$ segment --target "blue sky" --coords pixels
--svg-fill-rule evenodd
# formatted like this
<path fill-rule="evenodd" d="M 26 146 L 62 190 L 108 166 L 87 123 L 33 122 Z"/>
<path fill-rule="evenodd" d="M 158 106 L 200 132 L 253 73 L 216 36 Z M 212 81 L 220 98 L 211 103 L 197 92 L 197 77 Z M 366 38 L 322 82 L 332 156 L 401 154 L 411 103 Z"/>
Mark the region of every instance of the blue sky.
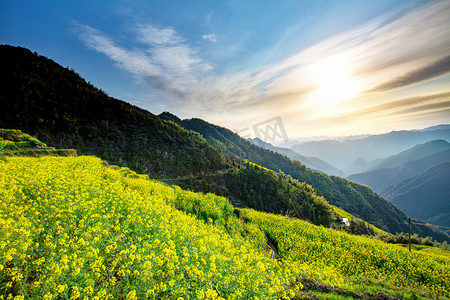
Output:
<path fill-rule="evenodd" d="M 26 47 L 73 69 L 83 77 L 112 96 L 142 107 L 156 114 L 169 110 L 183 118 L 199 117 L 231 129 L 242 129 L 280 116 L 289 137 L 321 135 L 342 135 L 386 132 L 392 130 L 419 128 L 450 122 L 450 1 L 350 1 L 55 1 L 18 1 L 0 2 L 0 43 Z"/>

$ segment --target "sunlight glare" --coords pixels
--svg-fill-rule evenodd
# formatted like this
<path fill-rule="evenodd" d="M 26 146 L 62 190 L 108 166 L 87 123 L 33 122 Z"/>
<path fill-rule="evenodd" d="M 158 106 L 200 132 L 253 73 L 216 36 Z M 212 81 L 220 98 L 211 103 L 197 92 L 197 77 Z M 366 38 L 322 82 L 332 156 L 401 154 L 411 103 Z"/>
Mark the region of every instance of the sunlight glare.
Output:
<path fill-rule="evenodd" d="M 346 65 L 333 58 L 329 58 L 319 62 L 314 69 L 314 79 L 317 86 L 317 89 L 311 93 L 314 103 L 331 104 L 337 104 L 350 99 L 358 93 L 358 88 L 357 81 L 351 77 L 350 73 Z"/>

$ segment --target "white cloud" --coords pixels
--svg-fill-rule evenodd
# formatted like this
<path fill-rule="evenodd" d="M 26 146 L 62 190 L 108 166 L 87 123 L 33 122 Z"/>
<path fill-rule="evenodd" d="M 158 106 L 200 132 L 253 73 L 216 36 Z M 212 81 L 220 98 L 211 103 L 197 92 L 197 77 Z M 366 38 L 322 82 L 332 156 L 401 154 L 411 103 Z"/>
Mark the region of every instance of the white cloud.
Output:
<path fill-rule="evenodd" d="M 81 39 L 88 47 L 104 54 L 110 58 L 121 68 L 137 76 L 146 75 L 154 73 L 156 74 L 162 72 L 156 65 L 152 64 L 150 59 L 143 52 L 137 51 L 128 51 L 118 46 L 116 46 L 114 41 L 107 37 L 100 31 L 94 28 L 84 25 L 78 27 L 79 34 Z"/>
<path fill-rule="evenodd" d="M 144 25 L 140 24 L 135 31 L 137 40 L 145 44 L 145 48 L 141 49 L 127 49 L 111 39 L 104 33 L 96 29 L 89 26 L 83 25 L 78 26 L 78 30 L 80 38 L 88 47 L 106 55 L 117 64 L 118 67 L 134 75 L 139 81 L 164 94 L 175 100 L 190 98 L 199 84 L 200 78 L 206 74 L 212 67 L 203 61 L 197 56 L 197 52 L 188 46 L 180 36 L 172 28 L 159 28 L 149 25 Z"/>
<path fill-rule="evenodd" d="M 179 44 L 184 42 L 183 40 L 177 33 L 174 29 L 170 28 L 158 28 L 148 24 L 139 24 L 136 30 L 138 34 L 138 40 L 145 43 L 152 45 L 174 45 Z"/>
<path fill-rule="evenodd" d="M 217 37 L 216 34 L 206 34 L 201 37 L 205 40 L 206 40 L 210 41 L 215 42 L 217 41 Z"/>

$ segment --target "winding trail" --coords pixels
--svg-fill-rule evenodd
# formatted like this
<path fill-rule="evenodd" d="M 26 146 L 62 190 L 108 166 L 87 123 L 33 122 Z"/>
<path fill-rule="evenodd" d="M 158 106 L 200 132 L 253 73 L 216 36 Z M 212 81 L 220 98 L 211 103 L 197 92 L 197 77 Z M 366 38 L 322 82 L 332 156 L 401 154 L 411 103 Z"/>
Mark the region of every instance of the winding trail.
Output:
<path fill-rule="evenodd" d="M 275 250 L 270 246 L 268 242 L 267 241 L 267 245 L 270 249 L 272 251 L 271 258 L 273 261 L 275 254 Z"/>

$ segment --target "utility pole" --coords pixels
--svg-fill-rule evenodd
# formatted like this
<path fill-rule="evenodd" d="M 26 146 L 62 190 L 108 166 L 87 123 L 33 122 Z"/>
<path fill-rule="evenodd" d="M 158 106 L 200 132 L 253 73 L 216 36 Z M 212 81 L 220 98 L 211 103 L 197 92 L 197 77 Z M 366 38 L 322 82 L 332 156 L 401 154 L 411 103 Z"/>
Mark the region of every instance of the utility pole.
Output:
<path fill-rule="evenodd" d="M 409 252 L 411 252 L 411 219 L 409 216 L 408 220 L 409 226 Z"/>

